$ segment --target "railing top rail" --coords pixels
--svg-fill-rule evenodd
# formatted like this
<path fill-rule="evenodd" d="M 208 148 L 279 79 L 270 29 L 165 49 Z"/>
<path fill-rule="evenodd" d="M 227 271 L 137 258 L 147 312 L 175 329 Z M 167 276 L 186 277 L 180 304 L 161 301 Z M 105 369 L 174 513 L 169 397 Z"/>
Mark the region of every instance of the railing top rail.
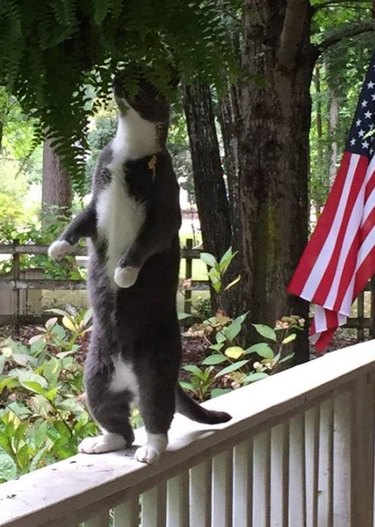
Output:
<path fill-rule="evenodd" d="M 265 425 L 272 426 L 287 416 L 303 411 L 321 398 L 328 397 L 336 390 L 341 388 L 365 373 L 375 370 L 375 341 L 370 341 L 330 353 L 321 358 L 280 373 L 262 381 L 237 390 L 205 403 L 206 407 L 228 411 L 234 418 L 228 423 L 211 428 L 190 421 L 176 415 L 170 434 L 170 447 L 156 466 L 145 466 L 135 461 L 124 452 L 105 454 L 95 456 L 79 455 L 0 485 L 0 526 L 9 527 L 75 525 L 86 516 L 106 507 L 111 507 L 131 496 L 139 493 L 191 466 L 240 442 Z M 143 434 L 142 429 L 138 434 L 137 439 Z"/>

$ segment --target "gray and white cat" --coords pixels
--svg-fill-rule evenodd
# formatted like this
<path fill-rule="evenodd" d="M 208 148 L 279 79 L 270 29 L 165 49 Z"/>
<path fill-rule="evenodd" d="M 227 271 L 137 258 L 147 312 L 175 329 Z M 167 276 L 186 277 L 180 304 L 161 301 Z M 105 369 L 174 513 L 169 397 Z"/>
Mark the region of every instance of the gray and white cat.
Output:
<path fill-rule="evenodd" d="M 90 345 L 85 367 L 85 380 L 88 405 L 91 413 L 102 429 L 102 436 L 85 438 L 78 448 L 83 453 L 99 453 L 124 448 L 132 444 L 134 436 L 129 420 L 131 404 L 135 404 L 139 407 L 147 433 L 147 443 L 136 451 L 136 460 L 150 464 L 156 462 L 167 446 L 167 435 L 175 410 L 196 421 L 212 424 L 228 421 L 231 417 L 223 412 L 208 411 L 189 398 L 178 385 L 178 375 L 181 357 L 181 341 L 176 309 L 176 294 L 178 283 L 180 251 L 178 233 L 181 221 L 179 202 L 179 189 L 169 155 L 165 148 L 169 119 L 169 105 L 156 89 L 143 79 L 139 79 L 137 92 L 133 97 L 126 93 L 120 81 L 115 81 L 114 94 L 120 111 L 116 136 L 104 149 L 99 159 L 93 178 L 91 203 L 77 215 L 58 240 L 49 247 L 49 255 L 55 259 L 63 258 L 82 237 L 89 237 L 89 258 L 88 291 L 94 314 Z"/>

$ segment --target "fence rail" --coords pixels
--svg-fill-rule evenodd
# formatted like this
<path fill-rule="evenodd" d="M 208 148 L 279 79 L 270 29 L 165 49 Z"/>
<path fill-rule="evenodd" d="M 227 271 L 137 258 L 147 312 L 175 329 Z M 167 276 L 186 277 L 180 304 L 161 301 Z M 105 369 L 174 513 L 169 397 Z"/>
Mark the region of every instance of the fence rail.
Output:
<path fill-rule="evenodd" d="M 83 527 L 116 527 L 335 527 L 374 527 L 374 411 L 375 359 L 373 342 L 367 342 L 332 353 L 207 402 L 206 407 L 228 411 L 234 418 L 226 424 L 208 428 L 177 415 L 172 425 L 168 450 L 157 465 L 146 466 L 134 461 L 132 451 L 95 455 L 79 455 L 0 485 L 0 527 Z M 144 430 L 139 430 L 135 444 L 143 442 Z"/>
<path fill-rule="evenodd" d="M 36 320 L 36 316 L 20 314 L 20 293 L 24 290 L 86 290 L 86 284 L 84 280 L 72 280 L 41 278 L 21 278 L 20 255 L 47 255 L 49 246 L 39 245 L 21 245 L 16 240 L 11 244 L 0 244 L 0 254 L 12 255 L 12 265 L 11 272 L 6 276 L 0 277 L 0 290 L 13 290 L 16 297 L 14 314 L 0 314 L 0 325 L 11 324 L 18 324 Z M 359 340 L 363 339 L 365 329 L 370 330 L 370 335 L 375 336 L 375 281 L 374 279 L 367 284 L 364 291 L 358 297 L 355 304 L 357 311 L 357 316 L 349 317 L 347 323 L 344 327 L 357 330 L 357 335 Z M 186 261 L 184 278 L 190 285 L 184 289 L 184 309 L 185 313 L 191 313 L 192 291 L 209 291 L 208 280 L 193 280 L 193 262 L 200 259 L 201 250 L 193 248 L 193 243 L 191 239 L 187 239 L 186 246 L 181 249 L 181 257 Z M 86 248 L 75 247 L 71 254 L 75 256 L 87 256 Z M 370 293 L 369 308 L 369 316 L 365 316 L 366 308 L 366 293 Z"/>

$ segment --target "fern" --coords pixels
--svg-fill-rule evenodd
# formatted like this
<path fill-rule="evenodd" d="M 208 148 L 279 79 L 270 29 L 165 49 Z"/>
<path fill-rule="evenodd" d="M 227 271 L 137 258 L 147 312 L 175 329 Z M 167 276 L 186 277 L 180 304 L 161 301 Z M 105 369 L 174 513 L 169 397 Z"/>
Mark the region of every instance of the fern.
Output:
<path fill-rule="evenodd" d="M 35 142 L 46 136 L 52 139 L 56 151 L 72 174 L 74 187 L 81 191 L 84 187 L 84 163 L 87 146 L 85 139 L 89 117 L 95 109 L 88 101 L 86 86 L 91 86 L 98 98 L 98 104 L 107 104 L 111 96 L 112 75 L 116 69 L 124 69 L 130 90 L 134 81 L 132 72 L 141 71 L 167 95 L 172 66 L 186 82 L 208 82 L 220 86 L 226 73 L 236 72 L 236 65 L 226 26 L 214 0 L 129 0 L 50 0 L 46 2 L 26 2 L 22 0 L 0 0 L 0 83 L 18 98 L 25 112 L 37 119 L 35 127 Z"/>

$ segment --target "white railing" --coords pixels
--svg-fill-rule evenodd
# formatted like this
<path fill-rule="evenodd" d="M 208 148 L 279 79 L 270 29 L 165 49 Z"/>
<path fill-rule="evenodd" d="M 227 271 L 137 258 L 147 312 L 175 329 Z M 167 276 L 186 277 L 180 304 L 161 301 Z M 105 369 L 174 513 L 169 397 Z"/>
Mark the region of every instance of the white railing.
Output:
<path fill-rule="evenodd" d="M 128 451 L 93 456 L 79 455 L 34 472 L 0 486 L 0 527 L 75 527 L 82 522 L 89 527 L 227 527 L 374 527 L 374 416 L 375 340 L 335 352 L 206 403 L 207 407 L 225 410 L 233 414 L 233 420 L 225 425 L 209 428 L 176 416 L 170 434 L 170 447 L 156 466 L 145 466 L 135 461 Z"/>

